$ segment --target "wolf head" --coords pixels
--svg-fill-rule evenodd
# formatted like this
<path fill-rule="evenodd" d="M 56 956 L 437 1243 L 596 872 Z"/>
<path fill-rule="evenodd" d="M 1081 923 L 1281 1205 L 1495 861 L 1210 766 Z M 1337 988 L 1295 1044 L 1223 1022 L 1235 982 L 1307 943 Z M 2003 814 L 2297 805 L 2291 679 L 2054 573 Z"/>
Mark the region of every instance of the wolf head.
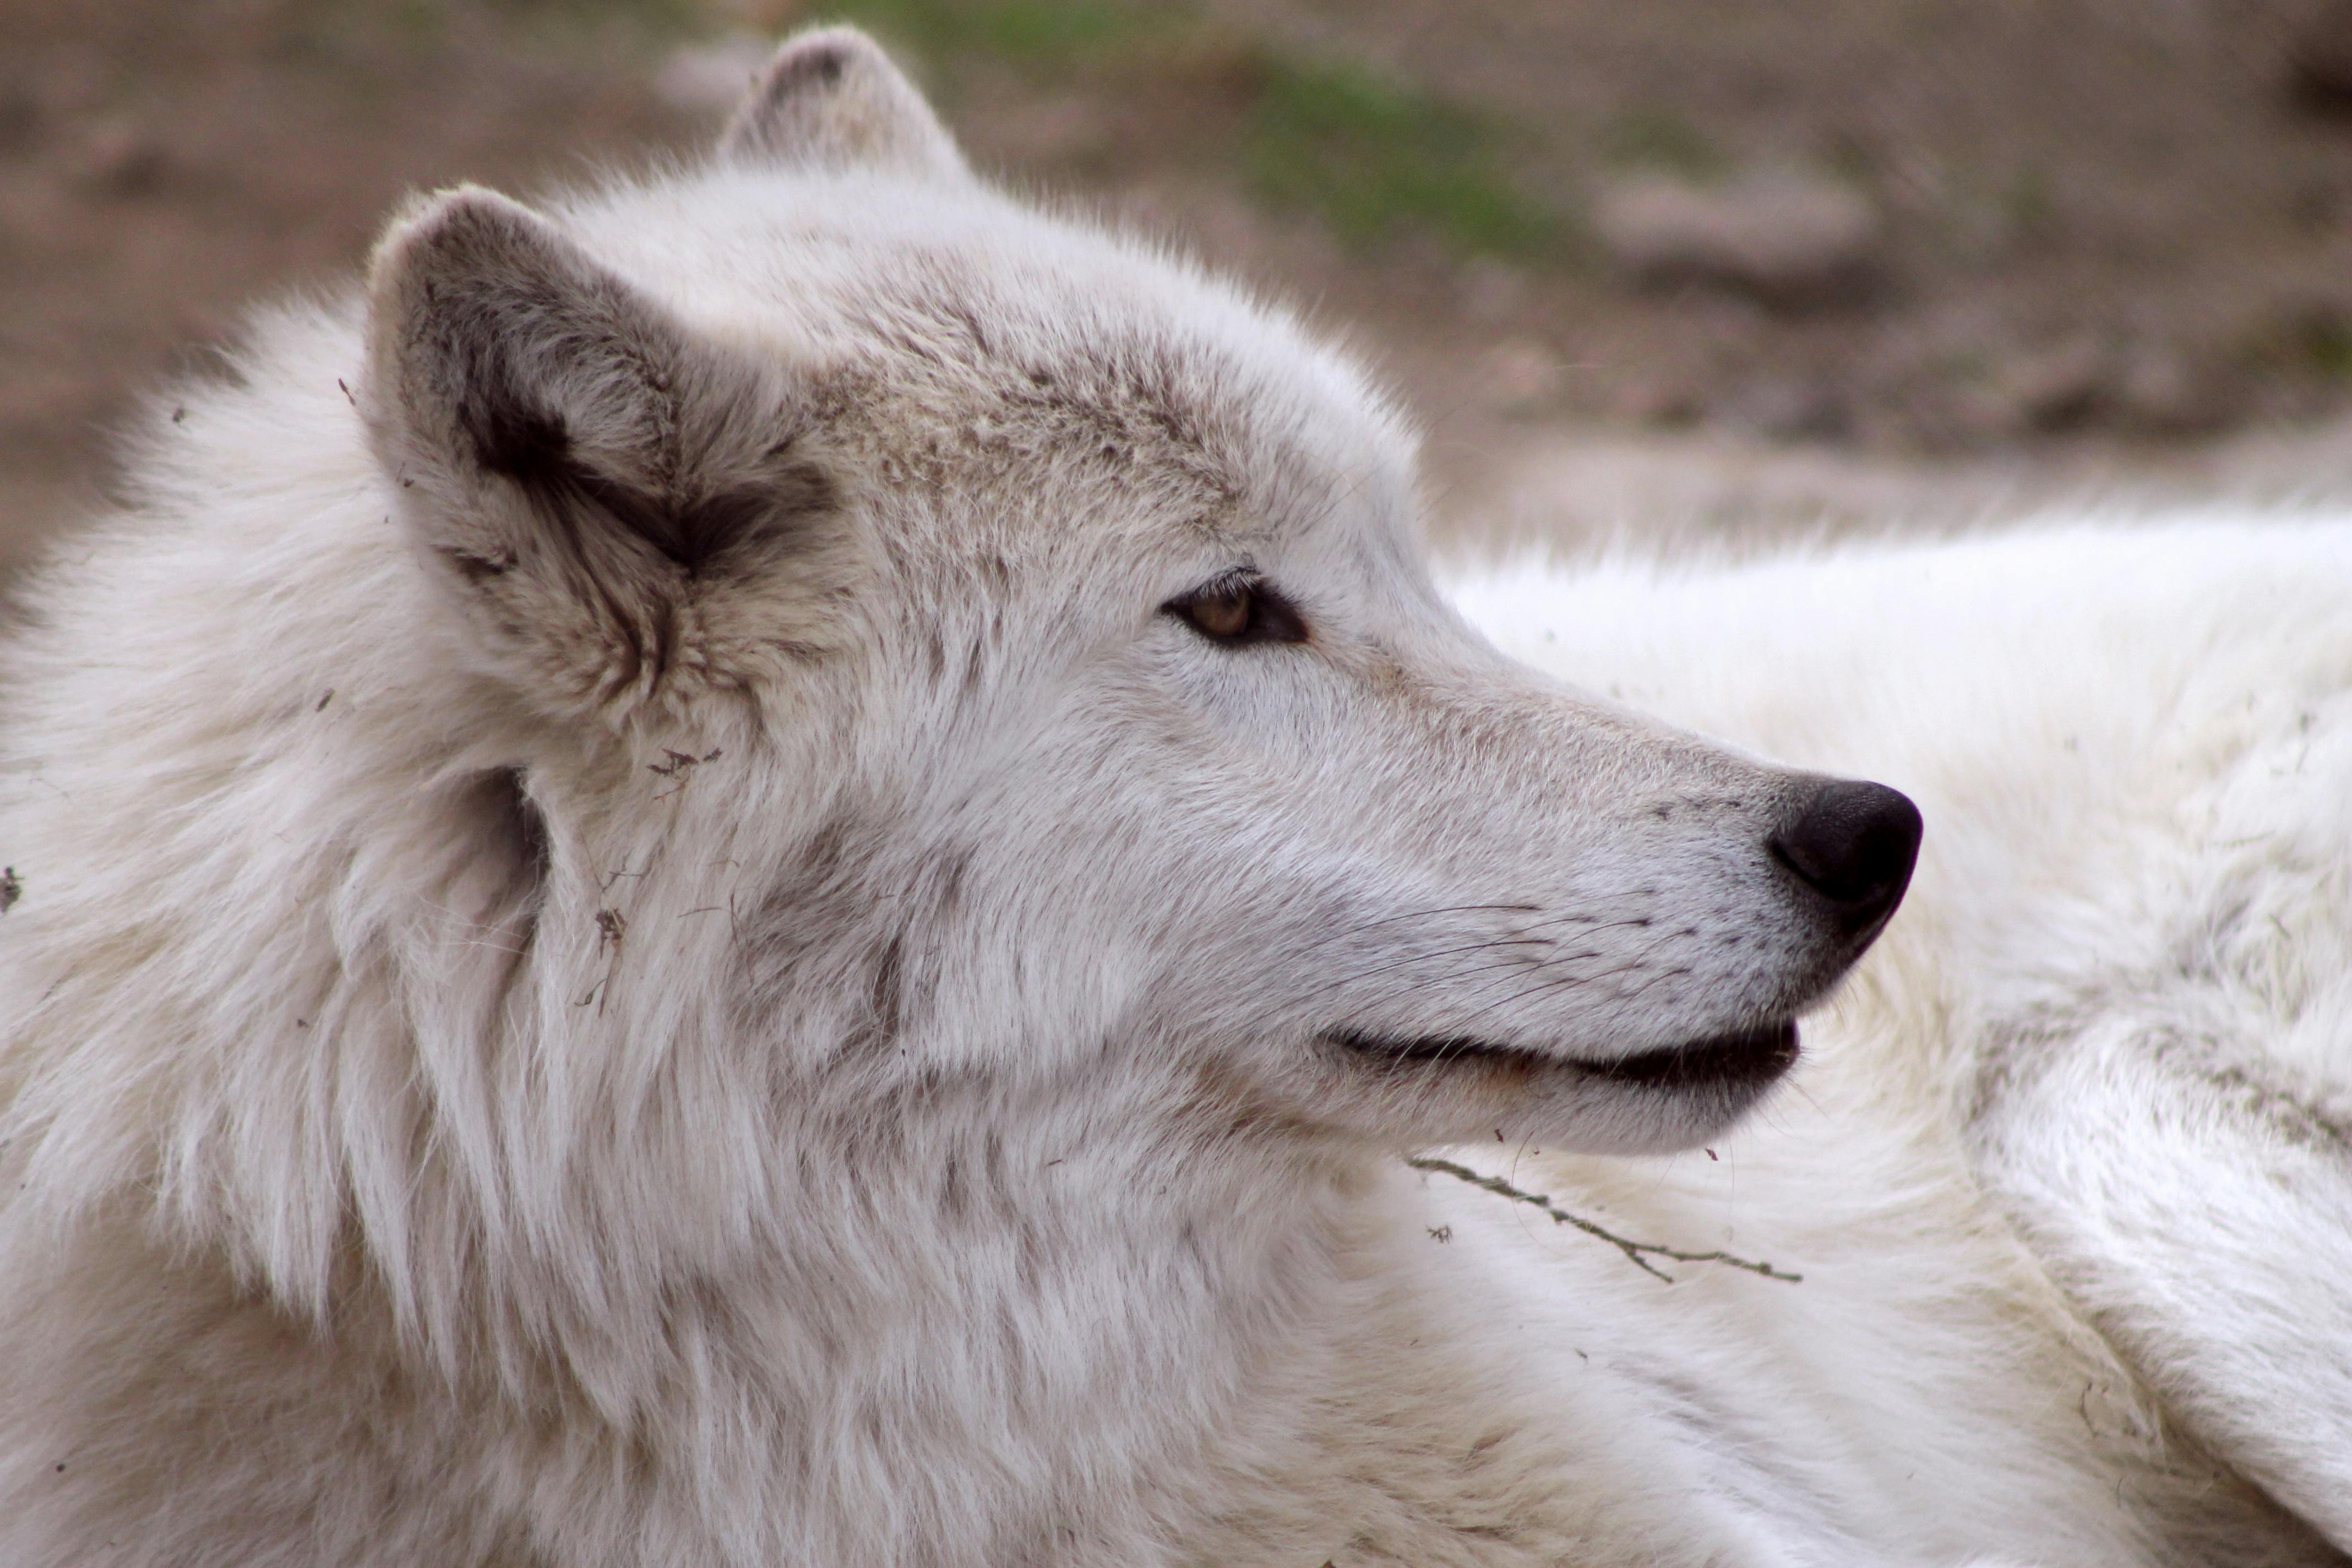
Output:
<path fill-rule="evenodd" d="M 640 1020 L 665 987 L 715 988 L 731 1033 L 795 1101 L 913 1097 L 949 1079 L 1315 1138 L 1412 1144 L 1507 1132 L 1597 1151 L 1670 1149 L 1715 1133 L 1794 1059 L 1793 1016 L 1835 980 L 1894 907 L 1916 845 L 1916 817 L 1893 792 L 1789 773 L 1549 684 L 1488 649 L 1436 593 L 1420 560 L 1410 437 L 1358 369 L 1275 312 L 1141 243 L 1018 206 L 976 180 L 919 96 L 862 35 L 831 29 L 784 47 L 699 176 L 539 212 L 470 188 L 425 201 L 393 229 L 373 265 L 362 406 L 463 701 L 514 736 L 510 766 L 556 854 L 516 862 L 550 880 L 537 918 L 577 925 L 570 986 Z M 696 919 L 726 937 L 718 961 L 646 929 Z"/>
<path fill-rule="evenodd" d="M 1792 1017 L 1836 979 L 1894 908 L 1916 847 L 1916 817 L 1893 792 L 1780 771 L 1544 681 L 1472 634 L 1420 564 L 1409 436 L 1359 372 L 1286 319 L 1143 243 L 1017 205 L 974 178 L 918 95 L 866 39 L 834 30 L 789 43 L 710 159 L 534 209 L 472 189 L 421 202 L 383 239 L 362 299 L 268 318 L 225 384 L 189 387 L 133 472 L 134 513 L 49 581 L 8 658 L 0 822 L 21 894 L 0 925 L 0 1174 L 33 1280 L 69 1237 L 144 1322 L 189 1269 L 305 1384 L 276 1404 L 229 1376 L 213 1413 L 343 1407 L 374 1491 L 436 1505 L 456 1446 L 507 1489 L 446 1501 L 458 1526 L 519 1510 L 545 1561 L 1162 1562 L 1250 1495 L 1291 1509 L 1362 1316 L 1389 1151 L 1496 1134 L 1592 1150 L 1667 1150 L 1713 1134 L 1793 1058 Z M 142 1390 L 194 1376 L 180 1341 L 101 1326 L 105 1360 Z M 142 1470 L 93 1519 L 184 1504 Z"/>

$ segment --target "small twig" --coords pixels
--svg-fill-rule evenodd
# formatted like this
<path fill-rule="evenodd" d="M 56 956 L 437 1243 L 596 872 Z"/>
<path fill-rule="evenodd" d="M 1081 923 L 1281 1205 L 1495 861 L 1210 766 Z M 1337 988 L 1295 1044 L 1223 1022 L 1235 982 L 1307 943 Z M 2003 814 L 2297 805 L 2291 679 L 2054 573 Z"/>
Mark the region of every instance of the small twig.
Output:
<path fill-rule="evenodd" d="M 665 747 L 663 751 L 667 763 L 660 764 L 647 764 L 648 771 L 664 777 L 674 777 L 704 763 L 718 759 L 722 754 L 720 750 L 715 748 L 704 755 L 697 755 Z"/>
<path fill-rule="evenodd" d="M 1548 1196 L 1524 1191 L 1499 1177 L 1486 1175 L 1453 1162 L 1429 1157 L 1410 1157 L 1405 1163 L 1415 1169 L 1444 1173 L 1486 1191 L 1538 1208 L 1558 1223 L 1567 1225 L 1612 1245 L 1639 1268 L 1671 1285 L 1675 1279 L 1647 1261 L 1644 1253 L 1685 1263 L 1717 1262 L 1785 1282 L 1801 1282 L 1802 1275 L 1778 1270 L 1766 1262 L 1747 1260 L 1724 1251 L 1693 1252 L 1624 1238 L 1589 1220 L 1555 1205 Z"/>
<path fill-rule="evenodd" d="M 665 778 L 675 778 L 677 782 L 669 789 L 662 792 L 654 797 L 656 801 L 668 798 L 684 788 L 691 770 L 703 763 L 716 760 L 723 753 L 717 747 L 699 756 L 668 748 L 663 748 L 667 763 L 660 764 L 648 764 L 648 771 Z"/>
<path fill-rule="evenodd" d="M 599 910 L 595 918 L 598 933 L 597 952 L 601 955 L 609 944 L 614 955 L 608 962 L 605 975 L 579 1005 L 584 1006 L 591 996 L 596 1000 L 598 1017 L 603 1016 L 609 995 L 609 984 L 618 961 L 627 929 L 627 920 L 618 909 L 606 908 Z"/>

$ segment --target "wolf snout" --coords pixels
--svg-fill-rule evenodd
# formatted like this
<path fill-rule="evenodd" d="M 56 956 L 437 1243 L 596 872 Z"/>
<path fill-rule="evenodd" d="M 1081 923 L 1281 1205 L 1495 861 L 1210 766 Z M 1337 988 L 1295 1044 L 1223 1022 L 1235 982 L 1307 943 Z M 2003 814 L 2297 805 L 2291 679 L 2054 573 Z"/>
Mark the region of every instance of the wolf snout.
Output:
<path fill-rule="evenodd" d="M 1875 783 L 1837 780 L 1822 783 L 1768 840 L 1774 857 L 1808 888 L 1830 903 L 1840 927 L 1851 934 L 1873 931 L 1891 914 L 1905 892 L 1915 866 L 1923 831 L 1922 818 L 1915 804 L 1900 792 Z"/>

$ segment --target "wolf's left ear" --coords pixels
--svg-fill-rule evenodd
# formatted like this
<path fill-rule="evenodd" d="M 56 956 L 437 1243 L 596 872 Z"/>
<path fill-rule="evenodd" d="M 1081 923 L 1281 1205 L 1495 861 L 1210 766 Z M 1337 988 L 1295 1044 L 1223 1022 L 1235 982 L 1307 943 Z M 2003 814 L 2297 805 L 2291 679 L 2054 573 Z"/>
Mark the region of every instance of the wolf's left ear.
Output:
<path fill-rule="evenodd" d="M 719 156 L 737 163 L 765 163 L 842 172 L 867 168 L 935 178 L 966 178 L 970 174 L 959 149 L 919 92 L 871 37 L 853 26 L 830 26 L 804 32 L 784 42 L 721 136 Z"/>
<path fill-rule="evenodd" d="M 794 623 L 838 575 L 838 499 L 829 469 L 810 450 L 820 436 L 808 387 L 761 356 L 703 338 L 536 213 L 487 190 L 466 188 L 429 200 L 389 233 L 373 262 L 361 409 L 405 525 L 488 663 L 545 707 L 571 712 L 689 698 L 692 688 L 741 680 L 748 662 L 806 640 Z"/>

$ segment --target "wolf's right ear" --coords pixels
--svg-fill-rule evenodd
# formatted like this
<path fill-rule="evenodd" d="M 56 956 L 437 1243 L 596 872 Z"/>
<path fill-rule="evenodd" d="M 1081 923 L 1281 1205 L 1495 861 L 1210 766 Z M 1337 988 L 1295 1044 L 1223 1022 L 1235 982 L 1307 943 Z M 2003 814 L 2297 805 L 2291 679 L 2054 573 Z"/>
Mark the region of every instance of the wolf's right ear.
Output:
<path fill-rule="evenodd" d="M 870 37 L 852 26 L 831 26 L 803 32 L 784 42 L 720 138 L 719 155 L 731 162 L 772 163 L 842 172 L 866 168 L 946 179 L 969 178 L 969 171 L 956 144 L 917 89 Z"/>
<path fill-rule="evenodd" d="M 540 703 L 568 713 L 690 700 L 693 688 L 742 684 L 782 647 L 814 647 L 827 619 L 815 609 L 842 574 L 839 497 L 830 467 L 814 453 L 824 434 L 810 384 L 781 365 L 694 332 L 656 300 L 599 262 L 552 222 L 495 193 L 468 187 L 431 199 L 396 226 L 378 248 L 370 280 L 366 365 L 357 400 L 403 520 L 486 661 Z"/>

